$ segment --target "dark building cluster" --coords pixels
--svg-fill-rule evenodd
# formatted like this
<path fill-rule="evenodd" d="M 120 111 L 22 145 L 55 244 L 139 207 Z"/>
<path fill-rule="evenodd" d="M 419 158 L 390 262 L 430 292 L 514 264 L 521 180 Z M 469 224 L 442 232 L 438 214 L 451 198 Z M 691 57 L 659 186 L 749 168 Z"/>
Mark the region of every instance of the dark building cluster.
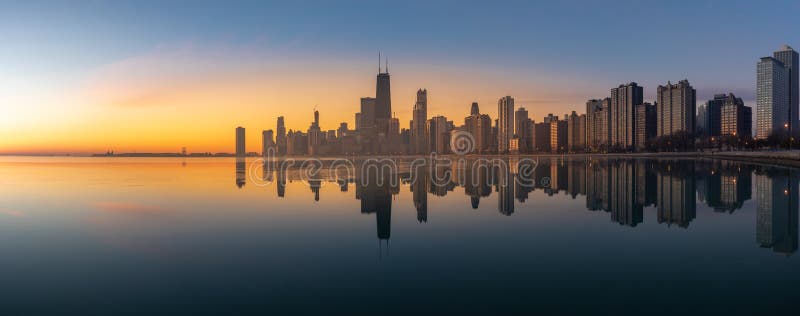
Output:
<path fill-rule="evenodd" d="M 457 133 L 467 132 L 471 137 L 467 150 L 456 152 L 460 154 L 507 154 L 605 152 L 678 151 L 725 145 L 740 147 L 756 140 L 766 140 L 793 133 L 791 128 L 798 123 L 798 54 L 790 46 L 785 46 L 771 57 L 763 57 L 757 64 L 757 130 L 753 130 L 753 110 L 732 93 L 720 94 L 698 106 L 696 89 L 686 79 L 656 87 L 656 98 L 652 103 L 644 101 L 644 88 L 633 81 L 611 89 L 607 97 L 587 100 L 585 113 L 572 112 L 561 116 L 549 114 L 537 122 L 524 107 L 516 107 L 514 97 L 505 96 L 498 99 L 496 120 L 481 111 L 478 103 L 472 103 L 462 123 L 440 115 L 428 117 L 428 89 L 418 89 L 410 123 L 406 129 L 393 114 L 388 63 L 382 68 L 379 63 L 375 97 L 361 97 L 360 110 L 356 115 L 353 130 L 343 121 L 336 130 L 323 130 L 319 124 L 319 112 L 314 110 L 314 120 L 306 131 L 286 130 L 283 117 L 278 118 L 276 132 L 268 130 L 262 132 L 262 154 L 272 149 L 276 155 L 337 155 L 446 154 L 455 153 L 451 141 Z M 237 156 L 245 156 L 244 132 L 237 129 Z"/>

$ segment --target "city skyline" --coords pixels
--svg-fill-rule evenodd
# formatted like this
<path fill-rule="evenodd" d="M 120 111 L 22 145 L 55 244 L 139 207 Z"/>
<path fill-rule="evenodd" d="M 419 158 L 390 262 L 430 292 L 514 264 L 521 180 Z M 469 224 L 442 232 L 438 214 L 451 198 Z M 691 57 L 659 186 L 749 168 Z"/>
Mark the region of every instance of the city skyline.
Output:
<path fill-rule="evenodd" d="M 328 16 L 296 15 L 297 21 L 256 22 L 265 19 L 248 16 L 236 23 L 198 17 L 221 17 L 240 14 L 250 7 L 266 15 L 270 4 L 250 4 L 230 9 L 201 4 L 185 11 L 185 22 L 174 22 L 155 9 L 112 3 L 63 7 L 63 13 L 45 17 L 37 4 L 16 4 L 3 11 L 3 27 L 27 30 L 10 36 L 0 66 L 8 70 L 0 77 L 3 114 L 0 123 L 0 154 L 27 153 L 97 153 L 110 149 L 120 152 L 178 152 L 183 146 L 194 152 L 232 152 L 229 129 L 238 125 L 249 127 L 248 148 L 259 148 L 261 129 L 273 128 L 276 117 L 285 115 L 287 129 L 304 130 L 315 107 L 321 112 L 320 126 L 335 129 L 342 120 L 355 125 L 351 114 L 361 97 L 373 95 L 374 55 L 380 50 L 392 57 L 392 110 L 404 128 L 411 119 L 417 89 L 428 88 L 428 113 L 461 120 L 472 102 L 478 102 L 491 117 L 497 118 L 491 106 L 501 96 L 510 95 L 535 118 L 582 109 L 587 100 L 607 95 L 608 88 L 633 80 L 645 88 L 644 101 L 655 101 L 655 86 L 688 78 L 697 90 L 697 100 L 708 100 L 718 93 L 735 93 L 748 106 L 755 107 L 755 62 L 782 45 L 797 43 L 800 38 L 788 30 L 796 28 L 792 19 L 774 18 L 787 14 L 796 3 L 790 2 L 780 9 L 735 2 L 709 2 L 686 13 L 676 3 L 627 4 L 629 12 L 652 12 L 661 18 L 678 17 L 679 22 L 669 28 L 636 24 L 639 44 L 624 50 L 614 49 L 614 32 L 634 25 L 610 19 L 608 25 L 591 24 L 578 18 L 611 16 L 623 4 L 517 4 L 518 8 L 483 5 L 428 5 L 424 11 L 370 4 L 352 13 L 332 7 Z M 462 17 L 479 17 L 492 12 L 515 12 L 510 18 L 516 30 L 469 21 L 460 28 L 447 27 L 449 20 L 436 20 L 446 10 Z M 369 18 L 325 30 L 326 22 L 369 12 L 389 12 L 386 25 Z M 703 48 L 723 45 L 733 33 L 742 40 L 741 48 L 709 59 Z M 663 34 L 677 30 L 703 30 L 687 40 L 663 39 Z M 152 25 L 142 26 L 132 9 L 153 19 Z M 576 24 L 555 32 L 545 26 L 563 24 L 563 18 Z M 410 15 L 425 21 L 421 26 L 407 26 Z M 660 50 L 647 49 L 664 40 L 671 48 Z M 286 4 L 277 7 L 297 13 L 300 5 Z M 724 12 L 743 18 L 735 23 L 723 17 Z M 362 38 L 346 34 L 367 29 Z M 152 32 L 151 26 L 171 31 Z M 502 51 L 490 48 L 499 45 L 508 48 Z M 109 27 L 110 22 L 129 27 Z M 409 45 L 414 42 L 439 45 Z M 769 23 L 758 23 L 770 15 Z M 44 22 L 33 27 L 31 21 Z M 121 44 L 120 38 L 132 40 Z"/>

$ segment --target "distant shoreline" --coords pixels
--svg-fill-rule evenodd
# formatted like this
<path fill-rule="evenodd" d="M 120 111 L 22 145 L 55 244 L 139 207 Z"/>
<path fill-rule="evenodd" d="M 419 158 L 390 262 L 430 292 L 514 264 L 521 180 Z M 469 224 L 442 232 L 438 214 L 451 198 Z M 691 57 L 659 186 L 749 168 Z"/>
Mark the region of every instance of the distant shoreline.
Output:
<path fill-rule="evenodd" d="M 500 155 L 494 154 L 461 156 L 452 154 L 448 155 L 436 155 L 440 158 L 473 158 L 477 157 L 502 158 L 549 157 L 580 158 L 682 158 L 724 159 L 728 160 L 796 167 L 800 167 L 800 150 L 784 151 L 745 151 L 713 152 L 709 151 L 699 152 L 658 152 L 636 153 L 590 153 L 556 154 L 543 153 L 539 154 L 518 154 Z M 58 154 L 0 154 L 0 156 L 35 157 L 121 158 L 235 158 L 234 154 L 194 155 L 186 155 L 167 153 L 148 153 L 134 154 L 126 154 L 104 155 L 100 154 L 88 155 Z M 282 156 L 279 158 L 305 159 L 310 158 L 352 158 L 357 159 L 380 158 L 404 158 L 431 157 L 427 155 L 322 155 L 320 156 Z M 244 158 L 260 158 L 260 156 L 250 155 Z"/>

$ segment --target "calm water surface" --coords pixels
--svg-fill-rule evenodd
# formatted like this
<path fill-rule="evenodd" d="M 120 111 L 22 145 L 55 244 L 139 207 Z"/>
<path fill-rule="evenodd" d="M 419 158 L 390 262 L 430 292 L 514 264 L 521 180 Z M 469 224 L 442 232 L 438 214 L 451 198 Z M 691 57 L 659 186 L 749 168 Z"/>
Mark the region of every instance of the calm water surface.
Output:
<path fill-rule="evenodd" d="M 520 161 L 476 170 L 455 165 L 441 169 L 410 168 L 402 162 L 396 172 L 374 176 L 318 174 L 309 180 L 295 167 L 284 172 L 265 169 L 251 161 L 237 165 L 233 158 L 52 158 L 0 157 L 0 314 L 47 313 L 70 314 L 160 313 L 369 314 L 472 314 L 554 312 L 596 312 L 667 314 L 700 312 L 758 314 L 773 312 L 795 313 L 800 303 L 800 263 L 798 259 L 798 188 L 800 173 L 792 169 L 713 160 L 630 160 L 537 158 L 531 176 L 523 180 Z"/>

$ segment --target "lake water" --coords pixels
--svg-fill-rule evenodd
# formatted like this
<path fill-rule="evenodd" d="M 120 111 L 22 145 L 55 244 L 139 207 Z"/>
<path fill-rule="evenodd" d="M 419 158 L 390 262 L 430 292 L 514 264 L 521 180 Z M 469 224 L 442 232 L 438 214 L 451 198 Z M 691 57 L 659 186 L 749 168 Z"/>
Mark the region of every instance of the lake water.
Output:
<path fill-rule="evenodd" d="M 800 303 L 800 262 L 798 258 L 798 188 L 800 173 L 793 169 L 714 160 L 597 159 L 531 158 L 474 163 L 474 159 L 421 166 L 404 159 L 388 169 L 363 170 L 364 161 L 354 161 L 352 170 L 329 168 L 336 163 L 323 160 L 321 171 L 308 173 L 299 163 L 287 168 L 250 159 L 239 163 L 233 158 L 132 158 L 0 157 L 0 314 L 177 314 L 238 314 L 244 312 L 267 314 L 427 314 L 627 313 L 668 314 L 702 312 L 756 314 L 795 312 Z"/>

